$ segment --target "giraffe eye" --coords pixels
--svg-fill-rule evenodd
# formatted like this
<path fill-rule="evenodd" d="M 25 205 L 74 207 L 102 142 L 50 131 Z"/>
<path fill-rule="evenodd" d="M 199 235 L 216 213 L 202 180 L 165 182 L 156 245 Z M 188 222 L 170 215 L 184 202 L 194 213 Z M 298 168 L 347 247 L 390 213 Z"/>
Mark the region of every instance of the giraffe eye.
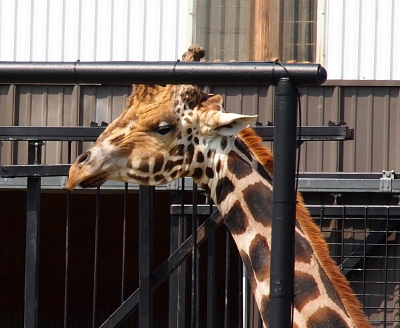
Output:
<path fill-rule="evenodd" d="M 168 133 L 173 130 L 174 126 L 172 125 L 166 124 L 168 125 L 160 125 L 157 127 L 156 127 L 154 131 L 158 133 L 159 134 L 164 135 Z"/>

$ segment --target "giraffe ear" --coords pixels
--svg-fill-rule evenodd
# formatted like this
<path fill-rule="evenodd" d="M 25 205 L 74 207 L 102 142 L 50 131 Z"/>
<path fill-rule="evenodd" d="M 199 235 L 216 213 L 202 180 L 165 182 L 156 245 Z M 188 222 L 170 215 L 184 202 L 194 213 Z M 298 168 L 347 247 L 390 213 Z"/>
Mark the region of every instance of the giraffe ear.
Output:
<path fill-rule="evenodd" d="M 228 113 L 220 112 L 218 121 L 214 123 L 213 130 L 217 132 L 218 134 L 226 136 L 230 136 L 235 135 L 255 121 L 258 116 L 256 115 L 245 115 L 232 113 Z"/>

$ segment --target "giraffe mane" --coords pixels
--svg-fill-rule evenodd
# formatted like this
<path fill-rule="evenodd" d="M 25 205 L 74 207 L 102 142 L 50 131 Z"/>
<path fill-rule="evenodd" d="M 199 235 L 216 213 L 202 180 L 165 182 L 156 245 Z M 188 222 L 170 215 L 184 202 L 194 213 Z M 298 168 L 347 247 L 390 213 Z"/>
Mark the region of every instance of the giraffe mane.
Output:
<path fill-rule="evenodd" d="M 297 196 L 296 214 L 296 218 L 303 232 L 307 237 L 314 252 L 320 264 L 335 288 L 346 310 L 356 325 L 356 327 L 370 327 L 365 318 L 361 308 L 361 303 L 355 296 L 349 282 L 340 271 L 336 264 L 330 256 L 327 244 L 316 224 L 314 222 L 305 206 L 302 196 L 299 192 Z M 246 145 L 259 162 L 272 174 L 273 172 L 273 155 L 271 151 L 262 144 L 262 139 L 250 128 L 246 128 L 240 132 L 238 136 Z"/>

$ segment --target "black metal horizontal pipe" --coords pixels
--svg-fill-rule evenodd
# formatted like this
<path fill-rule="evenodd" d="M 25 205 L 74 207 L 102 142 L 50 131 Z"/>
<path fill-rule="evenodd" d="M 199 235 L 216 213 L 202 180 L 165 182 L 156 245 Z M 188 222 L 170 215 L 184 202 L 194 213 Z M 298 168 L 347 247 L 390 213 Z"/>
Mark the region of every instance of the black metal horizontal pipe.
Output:
<path fill-rule="evenodd" d="M 75 127 L 62 127 L 10 126 L 0 126 L 0 140 L 11 141 L 36 141 L 96 141 L 99 135 L 104 131 L 106 127 Z M 344 125 L 342 126 L 309 126 L 301 128 L 301 141 L 307 141 L 354 140 L 353 130 Z M 275 126 L 252 126 L 256 133 L 265 141 L 274 141 Z"/>
<path fill-rule="evenodd" d="M 316 86 L 326 82 L 327 72 L 320 64 L 291 64 L 272 62 L 189 62 L 176 61 L 156 62 L 77 62 L 0 62 L 0 83 L 38 83 L 77 84 L 81 83 L 94 84 L 113 84 L 126 85 L 135 83 L 156 84 L 186 84 L 209 85 L 275 85 L 280 78 L 289 77 L 297 86 Z"/>

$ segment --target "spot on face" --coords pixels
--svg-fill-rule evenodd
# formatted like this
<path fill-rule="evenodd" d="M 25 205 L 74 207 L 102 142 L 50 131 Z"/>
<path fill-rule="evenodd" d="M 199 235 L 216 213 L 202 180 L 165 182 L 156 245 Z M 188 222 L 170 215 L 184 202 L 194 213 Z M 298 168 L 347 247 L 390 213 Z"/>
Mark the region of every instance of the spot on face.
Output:
<path fill-rule="evenodd" d="M 184 145 L 178 145 L 174 146 L 169 152 L 169 155 L 172 156 L 183 156 L 184 152 Z"/>
<path fill-rule="evenodd" d="M 197 153 L 196 160 L 198 163 L 203 163 L 204 161 L 204 156 L 202 152 L 201 151 Z"/>
<path fill-rule="evenodd" d="M 165 171 L 168 172 L 169 172 L 174 168 L 178 166 L 181 166 L 183 163 L 183 159 L 180 159 L 175 161 L 171 160 L 168 160 L 165 166 Z"/>
<path fill-rule="evenodd" d="M 186 163 L 190 164 L 192 162 L 194 154 L 194 150 L 195 150 L 193 145 L 191 144 L 190 143 L 187 147 L 187 154 Z"/>
<path fill-rule="evenodd" d="M 249 224 L 248 220 L 239 201 L 237 200 L 229 210 L 225 216 L 224 217 L 225 222 L 230 231 L 233 235 L 243 234 L 246 231 Z"/>
<path fill-rule="evenodd" d="M 249 255 L 251 262 L 255 275 L 259 281 L 263 281 L 269 278 L 270 274 L 270 250 L 266 238 L 259 234 L 257 234 L 250 244 L 249 251 Z"/>
<path fill-rule="evenodd" d="M 259 222 L 265 226 L 269 226 L 271 223 L 272 215 L 271 211 L 272 207 L 272 193 L 270 189 L 261 182 L 258 182 L 248 186 L 244 191 L 243 189 L 243 198 L 246 203 L 247 204 L 252 215 L 257 222 Z"/>
<path fill-rule="evenodd" d="M 164 163 L 164 156 L 161 154 L 157 154 L 155 157 L 154 162 L 153 173 L 157 173 L 157 172 L 161 171 L 162 168 Z"/>
<path fill-rule="evenodd" d="M 174 179 L 175 179 L 179 172 L 179 170 L 172 172 L 170 175 L 171 178 Z"/>
<path fill-rule="evenodd" d="M 140 164 L 139 162 L 138 170 L 142 171 L 143 172 L 149 172 L 149 159 L 141 159 Z"/>
<path fill-rule="evenodd" d="M 227 145 L 227 137 L 223 136 L 225 137 L 222 137 L 220 145 L 221 145 L 221 149 L 224 150 L 226 149 Z"/>
<path fill-rule="evenodd" d="M 233 192 L 235 188 L 232 182 L 229 178 L 225 177 L 221 179 L 218 182 L 216 189 L 216 193 L 217 203 L 219 204 L 223 202 L 229 194 Z"/>
<path fill-rule="evenodd" d="M 221 170 L 221 160 L 218 160 L 216 167 L 216 170 L 218 174 Z"/>
<path fill-rule="evenodd" d="M 320 328 L 348 328 L 348 326 L 344 320 L 340 316 L 340 315 L 331 309 L 326 307 L 318 309 L 314 314 L 311 315 L 307 321 L 307 327 Z"/>
<path fill-rule="evenodd" d="M 163 183 L 163 181 L 166 181 L 165 176 L 163 174 L 159 174 L 154 176 L 154 181 L 158 183 Z"/>
<path fill-rule="evenodd" d="M 207 157 L 210 159 L 213 159 L 215 155 L 215 149 L 209 149 L 207 153 Z"/>
<path fill-rule="evenodd" d="M 128 177 L 137 181 L 141 183 L 141 184 L 148 185 L 149 183 L 149 177 L 144 177 L 129 173 L 127 173 L 127 175 Z"/>
<path fill-rule="evenodd" d="M 240 157 L 236 152 L 232 151 L 230 151 L 228 155 L 228 168 L 230 172 L 236 176 L 236 178 L 240 180 L 240 179 L 244 178 L 252 173 L 252 169 L 250 165 L 246 162 L 240 158 Z"/>
<path fill-rule="evenodd" d="M 212 179 L 214 176 L 214 172 L 212 168 L 208 167 L 207 167 L 205 171 L 206 175 L 209 179 Z"/>
<path fill-rule="evenodd" d="M 202 177 L 203 173 L 203 170 L 200 168 L 196 168 L 193 173 L 192 176 L 192 177 L 194 180 L 198 180 Z"/>
<path fill-rule="evenodd" d="M 296 271 L 294 279 L 294 290 L 295 298 L 294 302 L 295 308 L 301 311 L 306 304 L 310 301 L 314 300 L 320 296 L 320 292 L 318 288 L 317 284 L 314 278 L 310 275 L 306 273 L 302 272 Z"/>

